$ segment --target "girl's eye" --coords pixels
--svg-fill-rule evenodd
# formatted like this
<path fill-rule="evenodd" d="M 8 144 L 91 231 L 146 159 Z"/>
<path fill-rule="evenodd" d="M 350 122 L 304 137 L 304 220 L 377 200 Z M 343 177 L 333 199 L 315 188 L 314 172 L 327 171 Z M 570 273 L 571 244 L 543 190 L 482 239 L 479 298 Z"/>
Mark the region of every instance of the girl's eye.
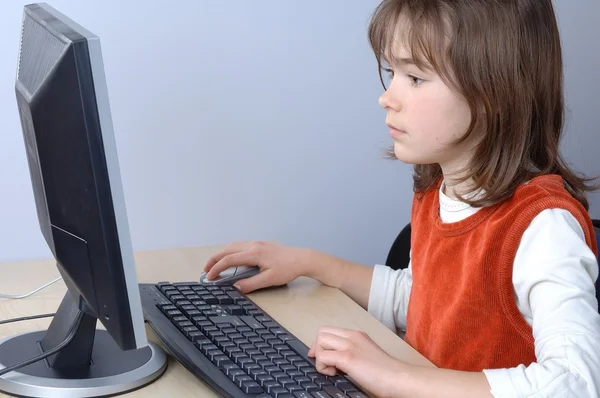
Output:
<path fill-rule="evenodd" d="M 411 80 L 412 85 L 414 86 L 418 86 L 423 83 L 424 80 L 415 76 L 411 75 L 408 75 L 408 76 Z"/>
<path fill-rule="evenodd" d="M 383 70 L 387 73 L 390 80 L 392 80 L 394 76 L 394 74 L 393 70 L 388 68 L 384 68 Z"/>

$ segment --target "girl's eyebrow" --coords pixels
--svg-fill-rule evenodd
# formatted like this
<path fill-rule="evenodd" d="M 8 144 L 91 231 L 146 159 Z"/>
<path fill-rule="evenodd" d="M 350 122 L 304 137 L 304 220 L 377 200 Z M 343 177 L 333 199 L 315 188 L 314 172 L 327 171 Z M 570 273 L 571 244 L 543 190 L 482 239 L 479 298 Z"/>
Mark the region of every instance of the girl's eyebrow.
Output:
<path fill-rule="evenodd" d="M 391 63 L 387 62 L 388 64 L 392 65 L 401 66 L 413 66 L 417 67 L 425 72 L 430 71 L 432 70 L 431 66 L 427 65 L 429 64 L 424 64 L 420 67 L 418 66 L 412 57 L 398 57 L 392 56 Z"/>

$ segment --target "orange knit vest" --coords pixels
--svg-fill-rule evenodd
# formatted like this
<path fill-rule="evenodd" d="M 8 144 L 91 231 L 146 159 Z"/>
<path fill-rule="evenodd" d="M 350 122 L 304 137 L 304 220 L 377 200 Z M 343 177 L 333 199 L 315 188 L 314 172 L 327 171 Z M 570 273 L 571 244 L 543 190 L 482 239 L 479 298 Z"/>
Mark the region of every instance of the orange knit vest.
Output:
<path fill-rule="evenodd" d="M 517 308 L 512 280 L 513 261 L 522 235 L 535 216 L 545 209 L 560 208 L 570 211 L 582 226 L 588 246 L 597 254 L 596 242 L 590 217 L 584 207 L 572 197 L 564 187 L 562 177 L 555 175 L 548 175 L 535 178 L 519 187 L 511 198 L 501 203 L 483 208 L 469 218 L 453 223 L 442 223 L 439 216 L 439 183 L 423 195 L 414 198 L 411 219 L 411 263 L 413 280 L 408 308 L 406 342 L 439 367 L 465 371 L 480 371 L 487 369 L 516 367 L 520 364 L 528 365 L 536 360 L 532 330 Z"/>

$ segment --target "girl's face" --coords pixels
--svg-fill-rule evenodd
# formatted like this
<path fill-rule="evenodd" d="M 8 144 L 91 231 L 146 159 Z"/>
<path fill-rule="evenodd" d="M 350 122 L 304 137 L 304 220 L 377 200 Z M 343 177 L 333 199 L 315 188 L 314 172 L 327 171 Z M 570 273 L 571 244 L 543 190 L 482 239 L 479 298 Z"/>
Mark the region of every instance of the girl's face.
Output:
<path fill-rule="evenodd" d="M 392 60 L 388 60 L 390 77 L 387 90 L 380 96 L 379 103 L 387 112 L 386 123 L 390 128 L 390 135 L 394 142 L 394 153 L 399 160 L 411 164 L 440 164 L 443 172 L 447 175 L 467 165 L 474 146 L 474 138 L 478 134 L 472 134 L 469 139 L 457 146 L 451 144 L 467 132 L 471 119 L 470 108 L 463 98 L 451 90 L 433 70 L 421 70 L 414 64 L 408 51 L 400 45 Z"/>

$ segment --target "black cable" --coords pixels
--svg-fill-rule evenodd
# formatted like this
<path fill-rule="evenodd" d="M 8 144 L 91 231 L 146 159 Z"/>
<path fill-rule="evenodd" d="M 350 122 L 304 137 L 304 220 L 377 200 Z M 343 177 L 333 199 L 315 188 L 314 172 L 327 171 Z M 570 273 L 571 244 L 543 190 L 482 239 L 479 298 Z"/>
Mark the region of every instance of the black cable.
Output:
<path fill-rule="evenodd" d="M 49 314 L 44 314 L 29 316 L 4 320 L 0 321 L 0 324 L 7 324 L 9 323 L 23 321 L 36 319 L 49 317 L 53 317 L 56 313 L 47 313 Z"/>
<path fill-rule="evenodd" d="M 80 311 L 77 316 L 65 340 L 58 345 L 52 349 L 44 353 L 30 359 L 9 367 L 0 370 L 0 377 L 7 373 L 14 371 L 31 364 L 37 362 L 55 354 L 61 350 L 70 343 L 73 339 L 84 317 L 84 313 Z"/>

